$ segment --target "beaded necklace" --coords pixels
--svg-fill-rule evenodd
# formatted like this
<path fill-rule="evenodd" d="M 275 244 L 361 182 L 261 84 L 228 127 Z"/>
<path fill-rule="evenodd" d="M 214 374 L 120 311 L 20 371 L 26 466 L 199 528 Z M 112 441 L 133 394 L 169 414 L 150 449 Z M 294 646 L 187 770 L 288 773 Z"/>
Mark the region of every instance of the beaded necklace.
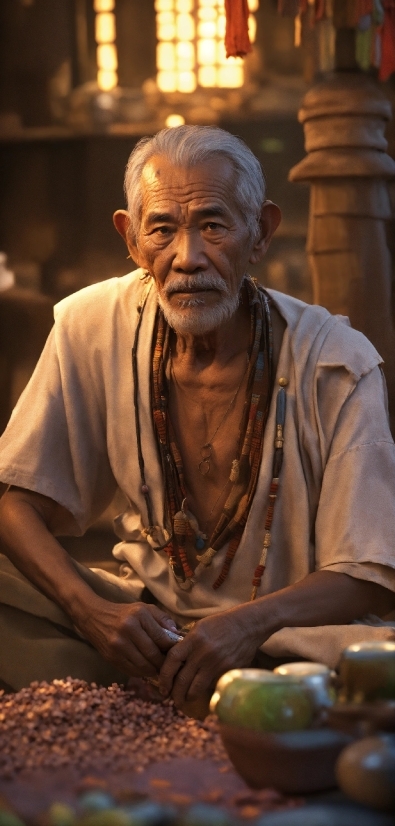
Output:
<path fill-rule="evenodd" d="M 251 342 L 246 397 L 240 430 L 237 454 L 233 461 L 229 480 L 230 489 L 218 521 L 206 548 L 203 534 L 194 515 L 186 508 L 186 493 L 182 461 L 168 414 L 168 387 L 165 368 L 169 352 L 169 340 L 170 330 L 160 309 L 155 321 L 152 373 L 152 398 L 154 423 L 159 443 L 165 486 L 165 517 L 170 539 L 162 549 L 166 551 L 171 568 L 180 587 L 186 589 L 192 587 L 200 573 L 209 566 L 217 552 L 228 543 L 228 547 L 221 571 L 212 586 L 216 591 L 226 579 L 241 539 L 255 491 L 263 448 L 263 437 L 271 399 L 273 379 L 272 374 L 272 333 L 268 296 L 262 288 L 258 288 L 250 277 L 246 275 L 244 282 L 251 313 Z M 203 553 L 197 555 L 198 564 L 194 572 L 190 567 L 186 552 L 186 545 L 188 537 L 194 540 L 197 550 L 202 549 Z M 254 582 L 259 578 L 255 571 Z"/>

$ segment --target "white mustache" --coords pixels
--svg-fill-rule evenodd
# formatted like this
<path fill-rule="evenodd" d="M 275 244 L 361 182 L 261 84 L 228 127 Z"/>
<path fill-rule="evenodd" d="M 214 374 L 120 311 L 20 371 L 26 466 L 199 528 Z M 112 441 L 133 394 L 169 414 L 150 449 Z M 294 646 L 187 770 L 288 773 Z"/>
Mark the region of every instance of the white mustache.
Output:
<path fill-rule="evenodd" d="M 218 277 L 202 273 L 200 274 L 192 275 L 186 278 L 182 276 L 174 277 L 169 284 L 163 286 L 162 292 L 167 298 L 174 293 L 186 291 L 187 292 L 194 289 L 200 290 L 209 289 L 215 289 L 225 294 L 229 292 L 226 281 L 219 276 Z"/>

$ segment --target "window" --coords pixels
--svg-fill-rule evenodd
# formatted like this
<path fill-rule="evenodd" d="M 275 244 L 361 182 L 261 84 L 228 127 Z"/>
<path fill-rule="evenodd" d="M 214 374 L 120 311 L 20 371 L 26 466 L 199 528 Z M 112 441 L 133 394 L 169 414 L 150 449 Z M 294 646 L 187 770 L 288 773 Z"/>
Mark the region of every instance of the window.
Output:
<path fill-rule="evenodd" d="M 97 81 L 99 89 L 103 91 L 108 91 L 116 87 L 118 83 L 118 77 L 117 73 L 118 65 L 118 59 L 116 41 L 115 0 L 94 0 L 93 5 L 95 13 L 95 37 L 96 43 Z"/>
<path fill-rule="evenodd" d="M 243 59 L 239 58 L 226 58 L 224 43 L 225 29 L 225 17 L 224 0 L 155 0 L 157 39 L 157 85 L 162 92 L 192 92 L 198 87 L 209 87 L 236 88 L 242 86 L 244 81 Z M 259 0 L 249 0 L 249 33 L 251 42 L 255 42 L 256 22 L 253 13 L 259 7 Z"/>

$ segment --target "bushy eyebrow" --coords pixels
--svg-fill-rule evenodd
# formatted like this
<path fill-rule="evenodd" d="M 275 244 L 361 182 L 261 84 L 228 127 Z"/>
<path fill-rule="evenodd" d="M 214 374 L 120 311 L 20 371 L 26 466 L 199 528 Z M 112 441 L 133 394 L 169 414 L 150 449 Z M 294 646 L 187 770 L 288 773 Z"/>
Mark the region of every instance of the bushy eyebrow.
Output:
<path fill-rule="evenodd" d="M 157 223 L 169 223 L 174 222 L 174 217 L 169 213 L 163 212 L 152 212 L 147 215 L 146 221 L 149 225 Z"/>
<path fill-rule="evenodd" d="M 194 210 L 194 215 L 199 219 L 218 217 L 225 218 L 228 214 L 225 208 L 219 205 L 213 205 Z M 165 212 L 157 212 L 153 211 L 147 215 L 146 220 L 147 225 L 152 225 L 158 223 L 172 223 L 176 222 L 173 214 Z"/>

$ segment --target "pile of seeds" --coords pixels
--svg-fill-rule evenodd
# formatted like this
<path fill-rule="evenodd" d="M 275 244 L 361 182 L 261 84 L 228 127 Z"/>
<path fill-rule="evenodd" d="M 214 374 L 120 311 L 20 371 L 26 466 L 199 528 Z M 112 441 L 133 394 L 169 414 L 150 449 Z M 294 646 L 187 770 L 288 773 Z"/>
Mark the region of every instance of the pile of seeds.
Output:
<path fill-rule="evenodd" d="M 220 761 L 226 759 L 215 720 L 208 718 L 204 723 L 194 720 L 177 711 L 171 701 L 167 700 L 159 704 L 139 699 L 132 693 L 115 684 L 106 689 L 80 680 L 68 678 L 50 683 L 34 683 L 15 694 L 3 694 L 0 698 L 0 778 L 11 778 L 17 771 L 51 767 L 57 768 L 72 766 L 85 770 L 97 765 L 111 767 L 112 773 L 128 765 L 138 771 L 155 761 L 180 757 L 209 758 Z"/>

